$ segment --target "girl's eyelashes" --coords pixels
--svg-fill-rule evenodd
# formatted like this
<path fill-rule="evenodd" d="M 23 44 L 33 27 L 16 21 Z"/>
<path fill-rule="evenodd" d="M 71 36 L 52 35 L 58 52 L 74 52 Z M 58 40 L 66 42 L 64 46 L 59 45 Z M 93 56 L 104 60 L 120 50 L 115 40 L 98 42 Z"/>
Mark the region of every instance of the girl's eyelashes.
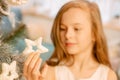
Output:
<path fill-rule="evenodd" d="M 60 31 L 65 31 L 67 29 L 65 28 L 60 27 Z M 74 31 L 80 31 L 82 29 L 78 28 L 74 28 Z"/>
<path fill-rule="evenodd" d="M 60 26 L 60 31 L 65 31 L 67 29 L 65 28 L 61 28 Z"/>
<path fill-rule="evenodd" d="M 63 25 L 60 26 L 60 31 L 65 31 L 66 29 L 67 28 Z"/>
<path fill-rule="evenodd" d="M 80 31 L 82 29 L 80 28 L 74 28 L 75 31 Z"/>
<path fill-rule="evenodd" d="M 68 30 L 69 27 L 67 27 L 63 25 L 61 25 L 59 29 L 61 30 L 59 31 L 64 31 Z M 75 31 L 80 31 L 81 29 L 81 27 L 79 26 L 72 26 L 72 29 Z"/>
<path fill-rule="evenodd" d="M 78 31 L 80 29 L 78 28 L 74 28 L 75 31 Z"/>

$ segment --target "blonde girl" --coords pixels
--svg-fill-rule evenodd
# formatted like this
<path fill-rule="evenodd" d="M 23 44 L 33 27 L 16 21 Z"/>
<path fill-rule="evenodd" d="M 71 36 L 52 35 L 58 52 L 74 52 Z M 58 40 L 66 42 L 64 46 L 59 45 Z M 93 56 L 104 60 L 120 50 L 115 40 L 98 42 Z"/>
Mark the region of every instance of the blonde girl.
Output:
<path fill-rule="evenodd" d="M 116 74 L 114 72 L 111 68 L 111 66 L 108 57 L 108 53 L 107 46 L 104 33 L 103 30 L 103 26 L 101 20 L 101 18 L 98 6 L 95 3 L 86 1 L 87 0 L 81 0 L 77 1 L 72 1 L 65 4 L 59 11 L 54 21 L 51 33 L 51 38 L 53 42 L 54 47 L 54 51 L 52 56 L 51 57 L 42 68 L 40 71 L 40 66 L 42 61 L 39 57 L 40 54 L 35 52 L 30 55 L 26 61 L 24 65 L 24 74 L 27 79 L 28 80 L 117 80 Z"/>

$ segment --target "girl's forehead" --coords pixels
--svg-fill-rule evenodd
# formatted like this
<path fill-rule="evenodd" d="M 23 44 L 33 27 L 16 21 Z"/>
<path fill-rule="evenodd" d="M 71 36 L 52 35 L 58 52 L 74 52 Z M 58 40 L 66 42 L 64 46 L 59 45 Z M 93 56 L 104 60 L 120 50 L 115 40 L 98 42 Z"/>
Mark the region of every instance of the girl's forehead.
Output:
<path fill-rule="evenodd" d="M 63 13 L 61 20 L 61 24 L 68 23 L 81 23 L 90 22 L 90 14 L 84 10 L 83 10 L 79 8 L 72 8 Z"/>
<path fill-rule="evenodd" d="M 78 18 L 83 16 L 84 17 L 89 17 L 90 15 L 90 13 L 89 12 L 79 8 L 71 8 L 69 9 L 63 13 L 62 18 L 62 19 L 65 18 Z"/>

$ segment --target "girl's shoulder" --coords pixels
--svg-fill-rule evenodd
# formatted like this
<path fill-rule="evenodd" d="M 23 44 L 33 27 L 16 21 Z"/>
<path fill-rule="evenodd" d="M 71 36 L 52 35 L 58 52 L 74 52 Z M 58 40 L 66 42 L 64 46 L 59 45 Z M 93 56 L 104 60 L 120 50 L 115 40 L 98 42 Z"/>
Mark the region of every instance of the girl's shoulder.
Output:
<path fill-rule="evenodd" d="M 115 72 L 109 67 L 105 65 L 101 64 L 101 66 L 102 74 L 106 73 L 107 75 L 107 79 L 105 80 L 117 80 L 117 76 Z"/>
<path fill-rule="evenodd" d="M 108 79 L 106 80 L 117 80 L 117 76 L 115 72 L 111 69 L 109 69 L 108 75 Z"/>

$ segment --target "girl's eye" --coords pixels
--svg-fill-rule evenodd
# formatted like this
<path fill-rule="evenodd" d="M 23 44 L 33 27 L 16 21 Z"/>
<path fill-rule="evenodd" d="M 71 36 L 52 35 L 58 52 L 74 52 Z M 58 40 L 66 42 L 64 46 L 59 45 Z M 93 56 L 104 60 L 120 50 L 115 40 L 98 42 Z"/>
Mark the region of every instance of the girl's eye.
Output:
<path fill-rule="evenodd" d="M 74 28 L 75 31 L 79 31 L 81 29 L 78 28 Z"/>
<path fill-rule="evenodd" d="M 67 29 L 63 28 L 60 28 L 60 31 L 65 31 Z"/>

